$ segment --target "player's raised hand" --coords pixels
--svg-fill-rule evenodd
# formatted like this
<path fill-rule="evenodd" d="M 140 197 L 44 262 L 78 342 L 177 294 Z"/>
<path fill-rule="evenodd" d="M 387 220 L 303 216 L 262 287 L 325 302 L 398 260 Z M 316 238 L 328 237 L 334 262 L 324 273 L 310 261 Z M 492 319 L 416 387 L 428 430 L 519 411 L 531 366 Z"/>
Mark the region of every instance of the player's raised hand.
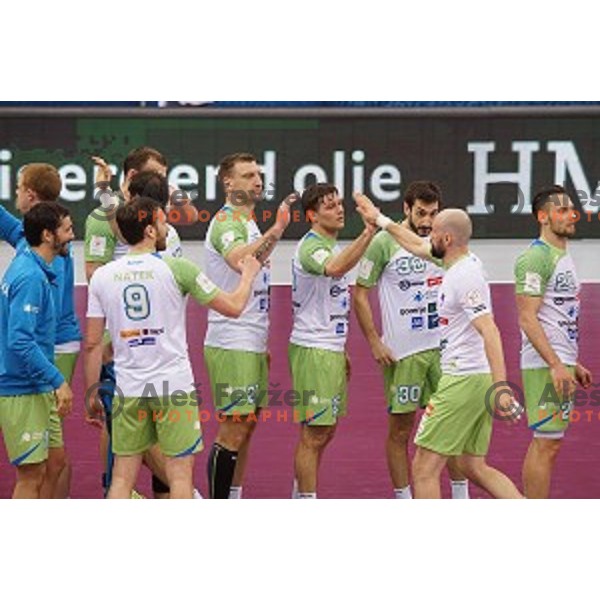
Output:
<path fill-rule="evenodd" d="M 98 168 L 96 179 L 95 183 L 97 187 L 107 187 L 109 186 L 113 176 L 112 171 L 110 167 L 106 161 L 101 157 L 95 156 L 90 157 L 94 163 Z"/>
<path fill-rule="evenodd" d="M 278 209 L 276 218 L 275 227 L 280 230 L 282 236 L 285 230 L 289 225 L 291 221 L 291 211 L 292 207 L 299 199 L 298 194 L 292 193 L 281 203 Z"/>
<path fill-rule="evenodd" d="M 375 226 L 377 219 L 380 215 L 380 211 L 367 196 L 361 193 L 355 193 L 354 198 L 357 207 L 357 211 L 361 216 L 366 225 Z"/>
<path fill-rule="evenodd" d="M 65 381 L 59 388 L 54 391 L 55 396 L 56 400 L 58 413 L 61 418 L 63 418 L 69 415 L 72 409 L 73 395 L 72 391 L 68 383 Z"/>

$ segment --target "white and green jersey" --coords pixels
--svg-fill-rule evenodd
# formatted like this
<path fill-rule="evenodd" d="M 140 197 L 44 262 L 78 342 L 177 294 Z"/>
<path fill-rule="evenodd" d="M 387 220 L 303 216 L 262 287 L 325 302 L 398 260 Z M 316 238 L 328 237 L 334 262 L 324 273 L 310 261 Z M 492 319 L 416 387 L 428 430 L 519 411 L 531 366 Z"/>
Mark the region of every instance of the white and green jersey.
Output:
<path fill-rule="evenodd" d="M 441 363 L 443 374 L 457 376 L 492 373 L 485 351 L 483 339 L 471 322 L 478 318 L 492 313 L 492 308 L 490 288 L 485 276 L 482 263 L 475 255 L 469 254 L 454 264 L 446 272 L 439 293 L 439 319 L 441 338 Z"/>
<path fill-rule="evenodd" d="M 219 289 L 192 263 L 184 259 L 162 258 L 157 254 L 129 254 L 98 269 L 90 282 L 87 317 L 104 318 L 113 343 L 118 387 L 125 398 L 148 397 L 163 397 L 178 392 L 190 393 L 196 389 L 188 352 L 186 329 L 186 312 L 187 296 L 191 295 L 201 304 L 208 304 L 218 295 Z"/>
<path fill-rule="evenodd" d="M 350 305 L 349 277 L 335 278 L 325 276 L 325 268 L 328 261 L 340 252 L 336 240 L 322 236 L 311 230 L 299 243 L 292 264 L 293 285 L 292 294 L 294 321 L 290 342 L 298 346 L 344 352 L 348 333 Z"/>
<path fill-rule="evenodd" d="M 552 246 L 540 239 L 535 241 L 518 259 L 515 267 L 516 291 L 517 295 L 542 298 L 542 304 L 537 316 L 545 332 L 551 346 L 565 365 L 574 366 L 578 363 L 579 350 L 578 346 L 579 332 L 580 298 L 581 287 L 572 258 L 569 253 Z M 523 332 L 523 342 L 521 356 L 521 365 L 523 369 L 533 369 L 544 368 L 548 366 Z"/>
<path fill-rule="evenodd" d="M 360 264 L 357 284 L 369 289 L 377 286 L 382 315 L 383 333 L 382 342 L 390 348 L 396 361 L 402 360 L 410 356 L 426 351 L 439 348 L 440 340 L 438 308 L 437 304 L 439 289 L 443 281 L 444 271 L 439 266 L 414 256 L 403 248 L 386 232 L 379 232 L 371 243 Z"/>
<path fill-rule="evenodd" d="M 267 263 L 254 281 L 251 297 L 247 306 L 239 319 L 228 318 L 215 311 L 209 311 L 208 326 L 204 346 L 224 349 L 262 353 L 267 352 L 270 300 L 270 268 Z M 224 291 L 230 293 L 235 291 L 239 285 L 241 276 L 227 264 L 225 257 L 235 248 L 253 243 L 260 239 L 262 235 L 255 221 L 242 213 L 239 209 L 226 205 L 215 216 L 211 222 L 206 236 L 205 249 L 206 270 L 208 277 Z"/>
<path fill-rule="evenodd" d="M 105 264 L 123 257 L 128 253 L 130 247 L 119 239 L 112 227 L 103 209 L 97 208 L 87 218 L 85 226 L 85 261 L 89 262 Z M 178 233 L 172 225 L 168 224 L 167 247 L 166 251 L 161 252 L 161 256 L 178 258 L 183 255 L 181 243 Z"/>

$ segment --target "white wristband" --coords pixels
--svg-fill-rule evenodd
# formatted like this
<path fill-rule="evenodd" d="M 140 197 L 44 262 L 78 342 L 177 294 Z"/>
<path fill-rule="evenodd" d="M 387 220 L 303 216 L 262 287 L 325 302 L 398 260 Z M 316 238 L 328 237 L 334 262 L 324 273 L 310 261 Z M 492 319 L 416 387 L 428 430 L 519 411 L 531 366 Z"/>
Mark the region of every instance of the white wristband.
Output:
<path fill-rule="evenodd" d="M 393 222 L 392 219 L 391 219 L 380 213 L 376 220 L 376 225 L 381 229 L 385 231 Z"/>

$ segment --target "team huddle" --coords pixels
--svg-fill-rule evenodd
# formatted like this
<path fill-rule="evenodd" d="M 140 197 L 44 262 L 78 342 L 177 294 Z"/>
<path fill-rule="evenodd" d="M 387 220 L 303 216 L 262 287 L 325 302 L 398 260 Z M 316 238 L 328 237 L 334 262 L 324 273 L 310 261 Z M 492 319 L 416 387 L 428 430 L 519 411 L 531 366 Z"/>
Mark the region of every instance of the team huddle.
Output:
<path fill-rule="evenodd" d="M 57 203 L 62 185 L 57 169 L 47 164 L 28 164 L 19 173 L 16 204 L 23 222 L 0 207 L 0 238 L 15 247 L 16 255 L 2 280 L 0 299 L 0 425 L 9 459 L 17 473 L 13 498 L 65 498 L 69 496 L 71 470 L 63 439 L 62 421 L 72 409 L 71 381 L 79 355 L 83 354 L 87 422 L 100 430 L 100 451 L 105 467 L 102 481 L 107 499 L 139 498 L 135 488 L 142 465 L 150 470 L 155 498 L 188 499 L 200 497 L 194 486 L 194 456 L 205 447 L 186 332 L 186 305 L 190 296 L 209 311 L 203 352 L 219 428 L 208 458 L 209 491 L 211 499 L 242 499 L 249 449 L 260 412 L 268 407 L 269 356 L 270 258 L 289 225 L 293 206 L 300 204 L 311 229 L 298 244 L 292 264 L 293 327 L 288 348 L 299 434 L 295 455 L 293 498 L 316 499 L 322 458 L 348 408 L 347 385 L 351 369 L 346 347 L 352 308 L 383 375 L 388 412 L 387 463 L 396 499 L 441 498 L 440 475 L 447 466 L 454 499 L 468 499 L 470 481 L 496 498 L 523 498 L 516 484 L 486 462 L 494 420 L 518 423 L 525 409 L 532 439 L 523 467 L 523 491 L 526 498 L 549 498 L 553 468 L 569 423 L 577 385 L 592 386 L 592 375 L 579 361 L 580 285 L 567 243 L 575 234 L 574 206 L 566 191 L 557 185 L 543 190 L 534 198 L 533 213 L 540 227 L 540 237 L 520 256 L 515 266 L 516 300 L 523 339 L 521 358 L 526 407 L 521 407 L 507 378 L 502 340 L 493 315 L 490 290 L 481 261 L 468 248 L 474 229 L 465 211 L 443 208 L 442 192 L 434 182 L 413 182 L 404 193 L 404 222 L 396 223 L 382 214 L 363 193 L 353 197 L 364 226 L 360 234 L 342 249 L 337 240 L 345 225 L 345 207 L 335 186 L 319 183 L 281 202 L 273 226 L 263 233 L 253 217 L 263 194 L 262 172 L 253 155 L 235 153 L 222 159 L 218 175 L 226 201 L 207 228 L 204 269 L 185 258 L 176 229 L 169 223 L 175 195 L 167 182 L 167 161 L 158 151 L 146 147 L 133 150 L 124 161 L 123 181 L 118 192 L 111 191 L 112 170 L 97 157 L 99 197 L 111 198 L 88 216 L 85 233 L 85 269 L 89 284 L 85 341 L 74 308 L 73 226 L 68 211 Z M 378 331 L 370 304 L 371 290 L 377 288 L 383 331 Z M 413 433 L 417 450 L 411 468 L 408 450 Z M 359 275 L 352 296 L 350 274 L 357 266 Z M 416 415 L 423 411 L 415 434 Z"/>

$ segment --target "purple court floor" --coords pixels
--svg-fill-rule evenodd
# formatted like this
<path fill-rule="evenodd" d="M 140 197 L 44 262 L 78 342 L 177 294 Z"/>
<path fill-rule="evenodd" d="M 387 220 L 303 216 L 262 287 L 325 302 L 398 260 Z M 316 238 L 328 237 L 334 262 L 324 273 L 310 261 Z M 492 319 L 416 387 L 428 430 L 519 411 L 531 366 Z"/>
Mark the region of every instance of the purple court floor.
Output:
<path fill-rule="evenodd" d="M 384 457 L 384 443 L 387 419 L 380 373 L 353 317 L 349 348 L 353 364 L 353 374 L 350 386 L 350 412 L 339 428 L 337 437 L 326 453 L 321 472 L 320 497 L 334 499 L 390 498 L 392 494 Z M 298 432 L 292 421 L 291 409 L 283 405 L 271 408 L 270 420 L 259 424 L 253 444 L 245 492 L 247 498 L 290 498 L 293 477 L 293 454 Z M 558 461 L 552 492 L 553 498 L 600 498 L 600 408 L 591 402 L 577 410 L 578 422 L 572 425 Z M 74 384 L 76 399 L 74 413 L 65 421 L 65 441 L 73 466 L 72 498 L 101 498 L 101 464 L 98 452 L 98 432 L 84 423 L 82 365 L 80 360 Z M 291 301 L 289 287 L 273 288 L 270 350 L 272 354 L 271 389 L 287 391 L 291 388 L 287 363 L 287 345 L 291 324 Z M 521 488 L 520 471 L 530 436 L 524 423 L 514 428 L 499 422 L 495 427 L 489 462 L 505 471 Z M 190 301 L 188 320 L 188 338 L 196 379 L 201 385 L 204 415 L 211 417 L 203 426 L 206 448 L 214 441 L 217 424 L 214 419 L 202 354 L 202 345 L 206 323 L 206 312 Z M 504 341 L 510 380 L 520 384 L 518 365 L 520 341 L 512 285 L 494 285 L 493 292 L 495 313 Z M 600 356 L 595 349 L 600 340 L 600 284 L 591 284 L 584 287 L 581 327 L 582 339 L 582 359 L 600 384 Z M 7 463 L 3 446 L 0 450 L 0 498 L 9 498 L 14 481 L 13 468 Z M 206 496 L 206 460 L 208 454 L 206 450 L 196 458 L 196 484 Z M 78 313 L 83 317 L 86 298 L 86 288 L 77 288 Z M 149 476 L 144 471 L 139 487 L 142 492 L 149 493 Z M 486 495 L 474 488 L 471 494 L 478 499 Z"/>

